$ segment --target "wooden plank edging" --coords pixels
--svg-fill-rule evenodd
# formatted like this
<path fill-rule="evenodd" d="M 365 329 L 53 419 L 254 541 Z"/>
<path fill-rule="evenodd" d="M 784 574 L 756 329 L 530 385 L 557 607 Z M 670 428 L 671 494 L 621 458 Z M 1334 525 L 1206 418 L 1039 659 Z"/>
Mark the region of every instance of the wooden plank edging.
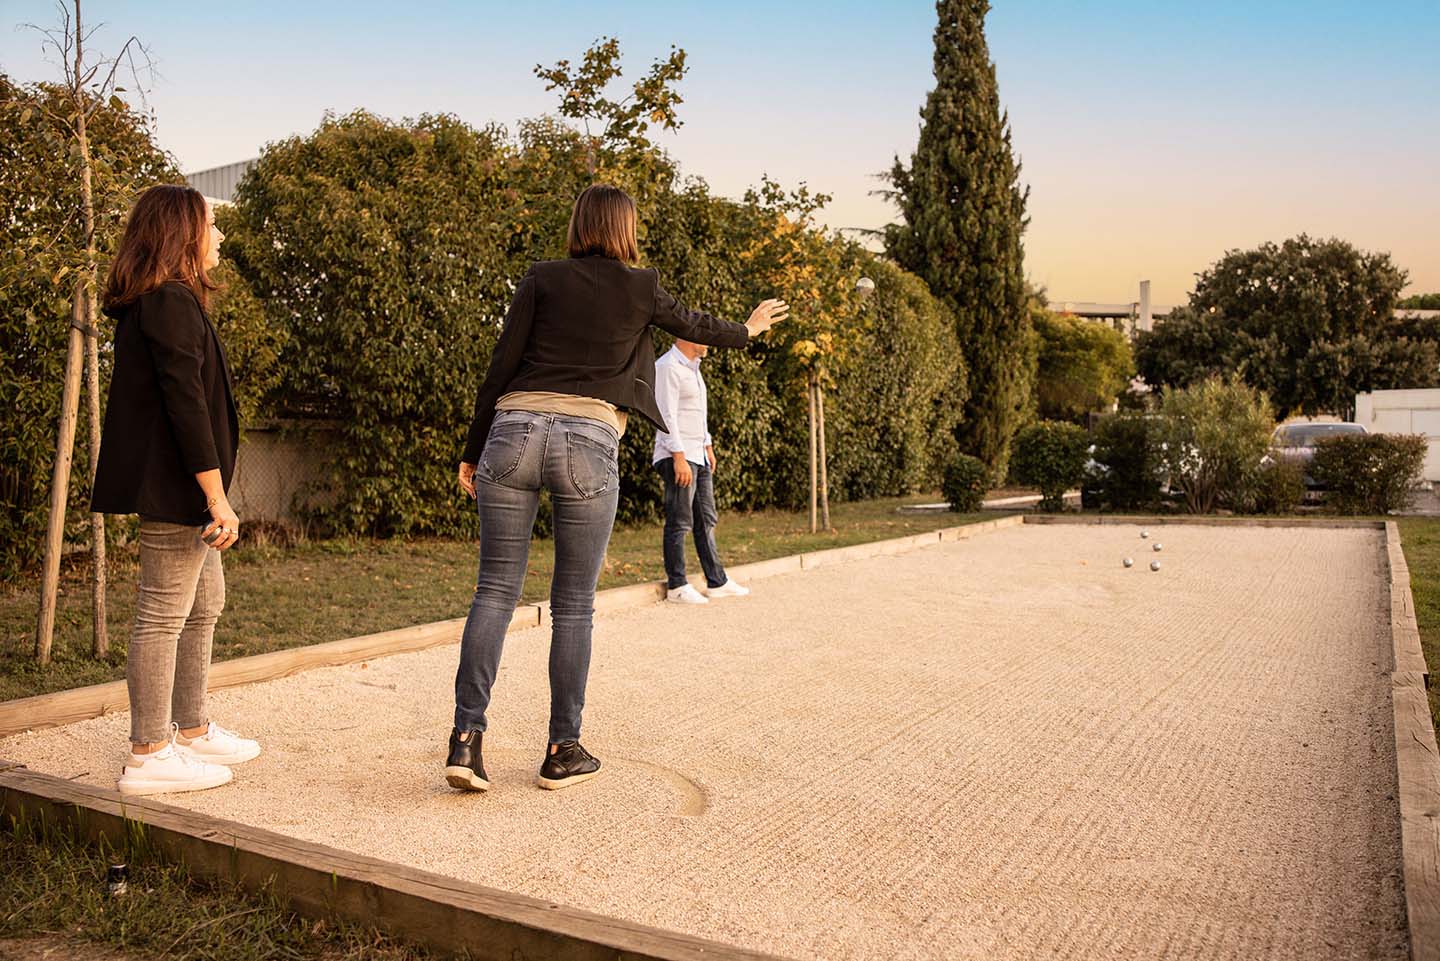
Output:
<path fill-rule="evenodd" d="M 1397 523 L 1384 521 L 1389 577 L 1391 626 L 1394 661 L 1391 686 L 1397 770 L 1397 793 L 1401 824 L 1402 868 L 1412 961 L 1440 961 L 1440 754 L 1427 696 L 1429 673 L 1422 649 L 1407 563 Z"/>
<path fill-rule="evenodd" d="M 443 621 L 217 662 L 210 667 L 208 689 L 214 690 L 266 680 L 271 680 L 319 667 L 337 666 L 392 654 L 416 651 L 458 640 L 465 619 L 452 619 Z M 128 710 L 128 693 L 125 680 L 0 702 L 0 737 L 63 725 Z M 540 625 L 540 611 L 531 604 L 516 609 L 509 630 L 515 631 Z"/>
<path fill-rule="evenodd" d="M 139 824 L 144 825 L 144 838 L 166 861 L 183 864 L 193 876 L 233 881 L 248 891 L 272 890 L 300 915 L 326 919 L 341 917 L 444 952 L 465 952 L 477 961 L 511 961 L 516 958 L 562 958 L 568 961 L 718 961 L 780 961 L 776 956 L 608 917 L 285 836 L 281 834 L 147 800 L 125 798 L 115 792 L 17 768 L 0 769 L 0 821 L 29 821 L 66 829 L 90 844 L 102 838 L 119 847 Z"/>
<path fill-rule="evenodd" d="M 1196 515 L 1042 514 L 1027 513 L 1023 517 L 1024 523 L 1042 525 L 1140 525 L 1153 526 L 1168 525 L 1271 528 L 1373 529 L 1383 530 L 1387 522 L 1373 519 L 1324 517 L 1312 518 Z"/>

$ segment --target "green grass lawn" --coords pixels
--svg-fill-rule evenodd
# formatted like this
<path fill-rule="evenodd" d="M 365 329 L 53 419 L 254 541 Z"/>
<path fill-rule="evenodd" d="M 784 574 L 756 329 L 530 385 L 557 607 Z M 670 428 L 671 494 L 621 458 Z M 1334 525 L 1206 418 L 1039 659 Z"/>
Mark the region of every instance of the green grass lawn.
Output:
<path fill-rule="evenodd" d="M 35 949 L 19 957 L 70 958 L 83 951 L 71 951 L 74 943 L 100 943 L 120 949 L 136 961 L 192 961 L 282 959 L 289 961 L 421 961 L 434 955 L 371 930 L 298 917 L 272 897 L 248 894 L 231 883 L 197 883 L 181 866 L 163 863 L 146 845 L 143 829 L 138 829 L 122 851 L 111 851 L 76 842 L 69 834 L 54 829 L 38 835 L 25 827 L 8 824 L 0 828 L 0 863 L 5 864 L 5 883 L 0 885 L 0 939 L 16 938 Z M 104 887 L 108 865 L 125 862 L 129 868 L 128 892 L 112 899 Z"/>
<path fill-rule="evenodd" d="M 215 636 L 215 660 L 220 660 L 465 616 L 477 572 L 477 544 L 464 540 L 331 540 L 284 548 L 242 544 L 226 553 L 227 606 Z M 113 552 L 109 575 L 110 657 L 100 662 L 91 656 L 88 570 L 83 561 L 63 573 L 52 664 L 41 670 L 32 661 L 37 587 L 33 582 L 0 592 L 0 701 L 122 678 L 133 606 L 137 565 L 134 548 Z M 899 514 L 901 504 L 936 502 L 939 494 L 833 505 L 831 533 L 809 534 L 808 514 L 774 511 L 723 514 L 717 534 L 723 560 L 731 566 L 809 551 L 924 532 L 999 515 L 959 515 L 946 512 Z M 599 588 L 664 579 L 660 524 L 615 529 Z M 522 600 L 537 601 L 546 598 L 553 564 L 553 541 L 535 540 Z M 700 571 L 691 544 L 690 571 Z"/>
<path fill-rule="evenodd" d="M 1440 518 L 1418 517 L 1399 520 L 1402 546 L 1411 575 L 1411 584 L 1423 650 L 1430 669 L 1432 682 L 1428 693 L 1433 722 L 1440 731 Z"/>

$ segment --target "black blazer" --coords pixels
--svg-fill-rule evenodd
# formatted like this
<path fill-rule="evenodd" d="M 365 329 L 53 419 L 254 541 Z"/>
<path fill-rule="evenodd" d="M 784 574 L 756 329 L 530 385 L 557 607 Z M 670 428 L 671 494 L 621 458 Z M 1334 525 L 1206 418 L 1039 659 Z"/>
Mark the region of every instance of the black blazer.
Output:
<path fill-rule="evenodd" d="M 210 522 L 205 496 L 193 475 L 218 468 L 227 490 L 234 472 L 239 432 L 228 362 L 217 333 L 194 294 L 182 283 L 170 282 L 126 305 L 106 312 L 117 320 L 114 344 L 114 363 L 92 500 L 92 511 L 119 514 L 137 513 L 148 518 L 175 523 L 202 525 Z"/>
<path fill-rule="evenodd" d="M 746 326 L 683 307 L 660 286 L 655 269 L 635 269 L 606 256 L 537 262 L 520 282 L 479 394 L 461 461 L 478 464 L 500 396 L 512 390 L 550 391 L 596 398 L 639 412 L 660 430 L 667 429 L 654 397 L 655 355 L 648 329 L 651 324 L 688 341 L 719 347 L 741 347 L 749 340 Z"/>

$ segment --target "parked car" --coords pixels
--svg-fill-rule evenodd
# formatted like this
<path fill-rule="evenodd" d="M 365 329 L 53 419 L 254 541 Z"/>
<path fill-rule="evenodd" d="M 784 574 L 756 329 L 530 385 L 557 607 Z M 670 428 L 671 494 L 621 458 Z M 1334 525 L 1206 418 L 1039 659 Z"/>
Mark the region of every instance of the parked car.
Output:
<path fill-rule="evenodd" d="M 1279 425 L 1272 435 L 1269 456 L 1274 459 L 1294 463 L 1301 468 L 1308 498 L 1312 494 L 1317 495 L 1323 490 L 1308 471 L 1315 453 L 1316 444 L 1323 439 L 1336 436 L 1367 433 L 1365 426 L 1357 423 L 1320 423 L 1298 422 Z"/>

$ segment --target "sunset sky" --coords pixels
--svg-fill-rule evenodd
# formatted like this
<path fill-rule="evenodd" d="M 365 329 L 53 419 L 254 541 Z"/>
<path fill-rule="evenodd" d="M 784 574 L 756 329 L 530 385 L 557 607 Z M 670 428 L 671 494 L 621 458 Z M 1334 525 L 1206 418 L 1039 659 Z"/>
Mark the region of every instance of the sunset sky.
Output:
<path fill-rule="evenodd" d="M 1030 195 L 1026 271 L 1058 301 L 1132 301 L 1140 279 L 1151 279 L 1157 304 L 1183 302 L 1197 273 L 1230 249 L 1299 234 L 1342 237 L 1365 249 L 1388 251 L 1412 276 L 1409 292 L 1440 291 L 1440 7 L 1438 0 L 1161 3 L 1115 0 L 1086 3 L 1016 0 L 996 4 L 986 30 Z M 679 134 L 661 136 L 661 145 L 720 194 L 737 195 L 763 175 L 835 195 L 823 218 L 833 227 L 878 227 L 894 217 L 874 176 L 914 148 L 923 98 L 930 87 L 934 6 L 927 3 L 642 2 L 523 4 L 439 2 L 92 3 L 86 16 L 109 24 L 93 42 L 112 52 L 133 32 L 147 42 L 159 67 L 149 93 L 160 141 L 188 171 L 254 157 L 265 142 L 313 129 L 325 111 L 362 108 L 393 118 L 444 110 L 477 125 L 541 114 L 555 104 L 531 68 L 578 55 L 600 35 L 618 36 L 633 80 L 675 43 L 690 55 Z M 18 24 L 55 21 L 50 0 L 0 0 L 0 68 L 20 81 L 55 78 L 59 70 L 41 57 L 38 37 Z"/>

